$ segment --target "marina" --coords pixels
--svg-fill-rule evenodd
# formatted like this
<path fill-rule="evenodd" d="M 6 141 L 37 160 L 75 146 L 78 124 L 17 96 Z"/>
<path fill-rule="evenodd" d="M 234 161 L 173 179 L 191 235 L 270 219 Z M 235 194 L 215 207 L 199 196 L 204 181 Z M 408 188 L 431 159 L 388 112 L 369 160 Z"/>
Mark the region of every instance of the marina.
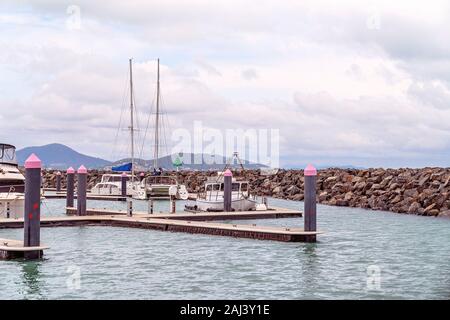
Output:
<path fill-rule="evenodd" d="M 100 306 L 103 317 L 137 310 L 123 300 L 152 300 L 142 304 L 144 314 L 161 315 L 168 319 L 199 318 L 286 319 L 295 315 L 315 317 L 330 307 L 298 300 L 450 300 L 450 43 L 450 4 L 445 1 L 388 2 L 358 1 L 204 1 L 91 1 L 68 2 L 23 0 L 2 2 L 0 18 L 2 51 L 0 55 L 0 300 L 2 311 L 18 309 L 2 300 L 112 300 L 111 307 Z M 35 318 L 41 309 L 31 306 L 22 309 Z M 356 310 L 345 301 L 345 315 Z"/>
<path fill-rule="evenodd" d="M 302 216 L 302 212 L 280 208 L 267 208 L 267 203 L 258 209 L 237 211 L 232 207 L 233 195 L 233 183 L 231 170 L 227 169 L 224 173 L 224 185 L 221 189 L 222 199 L 218 201 L 223 203 L 222 212 L 191 211 L 183 214 L 176 214 L 176 198 L 170 198 L 171 214 L 153 214 L 153 200 L 149 200 L 149 213 L 134 212 L 132 203 L 133 197 L 127 197 L 127 175 L 122 174 L 121 184 L 122 194 L 126 201 L 127 211 L 93 210 L 87 209 L 87 170 L 82 164 L 77 171 L 77 206 L 73 207 L 74 197 L 74 179 L 75 171 L 71 167 L 67 171 L 66 210 L 67 217 L 41 217 L 42 186 L 41 161 L 35 154 L 31 154 L 25 162 L 25 175 L 26 173 L 24 200 L 25 204 L 24 208 L 23 219 L 7 216 L 0 220 L 0 228 L 24 228 L 24 240 L 4 240 L 0 255 L 1 259 L 14 259 L 20 257 L 27 259 L 42 259 L 44 249 L 49 248 L 40 244 L 40 227 L 103 226 L 138 228 L 164 231 L 192 233 L 288 242 L 317 242 L 317 235 L 321 233 L 316 230 L 316 218 L 315 177 L 318 173 L 314 167 L 308 166 L 305 170 L 305 180 L 314 183 L 305 189 L 306 209 L 305 228 L 282 228 L 252 225 L 218 223 L 209 221 L 232 219 L 237 220 Z M 249 196 L 241 193 L 242 188 L 238 187 L 238 196 L 243 198 Z M 307 197 L 312 193 L 314 197 Z M 60 183 L 56 189 L 60 189 Z"/>

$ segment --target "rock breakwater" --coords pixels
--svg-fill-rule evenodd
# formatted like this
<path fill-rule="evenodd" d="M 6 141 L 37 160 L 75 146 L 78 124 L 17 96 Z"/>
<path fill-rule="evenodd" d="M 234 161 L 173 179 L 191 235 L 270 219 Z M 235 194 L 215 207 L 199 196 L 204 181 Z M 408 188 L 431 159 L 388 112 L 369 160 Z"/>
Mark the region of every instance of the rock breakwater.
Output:
<path fill-rule="evenodd" d="M 417 215 L 450 217 L 450 168 L 429 168 L 413 169 L 405 168 L 403 169 L 329 169 L 319 170 L 317 181 L 317 199 L 320 204 L 355 207 Z M 260 170 L 248 170 L 244 172 L 235 172 L 234 176 L 249 180 L 253 191 L 257 194 L 272 197 L 299 201 L 303 200 L 303 191 L 304 185 L 303 170 L 285 170 L 281 169 L 276 174 L 268 175 L 263 175 Z M 208 176 L 215 176 L 216 172 L 184 171 L 171 173 L 178 175 L 179 182 L 185 184 L 189 192 L 200 192 L 204 182 Z M 44 171 L 44 187 L 54 188 L 56 183 L 55 171 Z M 102 171 L 93 170 L 88 173 L 88 188 L 92 188 L 101 179 Z M 64 189 L 66 180 L 63 174 L 62 183 Z"/>

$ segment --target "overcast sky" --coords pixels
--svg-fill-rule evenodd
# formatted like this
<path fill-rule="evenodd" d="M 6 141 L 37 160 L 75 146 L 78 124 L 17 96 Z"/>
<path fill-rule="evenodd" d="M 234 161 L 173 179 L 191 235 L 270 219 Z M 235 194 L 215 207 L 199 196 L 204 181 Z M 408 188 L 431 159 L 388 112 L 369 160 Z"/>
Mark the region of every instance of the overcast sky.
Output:
<path fill-rule="evenodd" d="M 450 6 L 448 1 L 317 1 L 235 0 L 160 1 L 138 0 L 80 1 L 46 0 L 21 1 L 0 0 L 0 140 L 22 147 L 57 142 L 66 144 L 83 153 L 110 159 L 115 156 L 113 148 L 121 111 L 127 103 L 128 58 L 134 57 L 136 101 L 140 115 L 141 127 L 145 125 L 155 91 L 155 58 L 161 58 L 161 87 L 169 129 L 185 128 L 192 131 L 194 121 L 201 121 L 203 125 L 221 129 L 279 129 L 281 166 L 296 166 L 311 162 L 318 164 L 395 167 L 404 166 L 450 166 Z M 151 158 L 153 152 L 144 148 L 144 158 Z"/>

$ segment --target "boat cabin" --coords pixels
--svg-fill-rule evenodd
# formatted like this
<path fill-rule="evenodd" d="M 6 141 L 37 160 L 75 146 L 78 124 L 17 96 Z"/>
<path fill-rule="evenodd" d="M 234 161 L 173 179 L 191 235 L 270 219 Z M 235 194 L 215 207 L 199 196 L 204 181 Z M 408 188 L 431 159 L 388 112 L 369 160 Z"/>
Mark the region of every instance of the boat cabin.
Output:
<path fill-rule="evenodd" d="M 0 192 L 4 192 L 8 193 L 12 192 L 23 193 L 24 191 L 25 178 L 19 170 L 18 168 L 16 156 L 16 149 L 13 145 L 7 144 L 0 144 Z"/>
<path fill-rule="evenodd" d="M 154 176 L 149 176 L 145 178 L 145 184 L 150 185 L 178 185 L 177 180 L 176 178 L 172 176 L 156 175 Z"/>
<path fill-rule="evenodd" d="M 223 197 L 224 189 L 224 183 L 219 181 L 217 182 L 209 182 L 205 183 L 205 190 L 204 196 L 209 200 L 216 198 Z M 233 181 L 231 185 L 232 193 L 232 197 L 235 198 L 248 197 L 249 193 L 249 183 L 246 181 Z"/>

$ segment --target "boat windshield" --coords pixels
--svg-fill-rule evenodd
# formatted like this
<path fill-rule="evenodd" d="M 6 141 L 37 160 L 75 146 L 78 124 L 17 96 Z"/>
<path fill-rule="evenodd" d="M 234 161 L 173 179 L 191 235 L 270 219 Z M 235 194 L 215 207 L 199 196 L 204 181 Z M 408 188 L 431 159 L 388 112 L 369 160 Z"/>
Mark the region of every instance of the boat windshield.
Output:
<path fill-rule="evenodd" d="M 236 182 L 232 183 L 232 191 L 235 192 L 239 192 L 239 191 L 243 192 L 248 191 L 248 183 L 245 183 Z M 222 183 L 209 183 L 207 184 L 206 185 L 206 191 L 223 191 L 224 189 L 224 184 Z"/>
<path fill-rule="evenodd" d="M 9 164 L 17 164 L 16 158 L 15 147 L 11 145 L 5 144 L 0 144 L 0 163 Z"/>
<path fill-rule="evenodd" d="M 122 177 L 119 175 L 103 175 L 102 180 L 103 183 L 112 182 L 121 182 Z"/>
<path fill-rule="evenodd" d="M 177 183 L 176 179 L 174 177 L 168 176 L 150 176 L 146 178 L 146 183 L 149 184 L 165 184 L 176 185 Z"/>

